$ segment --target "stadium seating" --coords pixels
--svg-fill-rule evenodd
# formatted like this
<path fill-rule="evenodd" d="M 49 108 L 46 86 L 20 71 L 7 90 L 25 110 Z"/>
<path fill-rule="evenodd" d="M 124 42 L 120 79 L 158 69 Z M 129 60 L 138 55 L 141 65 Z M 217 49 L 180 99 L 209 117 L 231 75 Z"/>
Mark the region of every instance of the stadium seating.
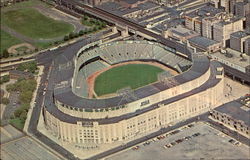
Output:
<path fill-rule="evenodd" d="M 120 63 L 126 61 L 130 61 L 142 59 L 156 60 L 169 66 L 176 69 L 179 72 L 184 72 L 190 67 L 192 63 L 186 59 L 183 58 L 167 50 L 161 45 L 157 43 L 150 42 L 144 41 L 119 41 L 106 44 L 102 45 L 98 47 L 86 48 L 84 53 L 79 56 L 78 61 L 83 64 L 85 62 L 96 57 L 101 57 L 104 61 L 99 60 L 89 63 L 83 67 L 80 71 L 82 77 L 78 77 L 78 79 L 76 82 L 76 86 L 82 86 L 76 89 L 76 91 L 87 96 L 87 83 L 85 79 L 96 71 L 101 70 L 105 68 L 109 65 Z M 79 68 L 81 64 L 78 64 Z"/>

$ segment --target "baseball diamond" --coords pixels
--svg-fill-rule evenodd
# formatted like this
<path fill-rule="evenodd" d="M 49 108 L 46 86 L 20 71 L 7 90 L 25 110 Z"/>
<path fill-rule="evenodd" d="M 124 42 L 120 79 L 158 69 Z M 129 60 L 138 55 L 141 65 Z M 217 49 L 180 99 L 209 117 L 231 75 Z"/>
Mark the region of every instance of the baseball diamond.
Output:
<path fill-rule="evenodd" d="M 157 74 L 164 71 L 160 68 L 151 65 L 143 64 L 129 64 L 127 65 L 119 66 L 106 71 L 102 73 L 96 78 L 95 83 L 94 89 L 97 95 L 99 96 L 116 92 L 118 90 L 126 87 L 130 87 L 133 89 L 135 89 L 157 81 Z"/>

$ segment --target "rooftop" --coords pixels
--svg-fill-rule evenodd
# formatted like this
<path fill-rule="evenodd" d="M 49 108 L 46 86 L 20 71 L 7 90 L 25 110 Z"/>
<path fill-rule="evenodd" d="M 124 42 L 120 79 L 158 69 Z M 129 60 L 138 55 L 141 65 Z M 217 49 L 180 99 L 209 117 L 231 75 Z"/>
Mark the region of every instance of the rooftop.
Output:
<path fill-rule="evenodd" d="M 231 36 L 239 38 L 244 38 L 242 37 L 250 36 L 248 33 L 241 31 L 237 31 L 239 32 L 235 32 L 231 34 Z"/>
<path fill-rule="evenodd" d="M 133 4 L 139 2 L 137 1 L 142 2 L 146 0 L 123 0 L 121 1 L 125 2 L 129 4 Z"/>
<path fill-rule="evenodd" d="M 199 35 L 198 34 L 198 33 L 194 31 L 188 29 L 180 25 L 178 25 L 178 26 L 170 28 L 169 31 L 173 33 L 177 34 L 184 37 L 187 36 L 195 34 Z"/>
<path fill-rule="evenodd" d="M 215 110 L 225 114 L 229 115 L 233 118 L 237 120 L 239 120 L 243 121 L 246 125 L 250 126 L 250 109 L 246 110 L 248 109 L 243 109 L 244 107 L 244 105 L 239 102 L 239 98 L 238 100 L 235 100 L 222 105 L 216 108 L 215 109 Z"/>
<path fill-rule="evenodd" d="M 199 36 L 195 36 L 197 37 L 193 37 L 187 40 L 190 40 L 188 41 L 196 45 L 200 46 L 205 47 L 205 48 L 218 43 L 221 43 L 207 38 L 205 37 Z"/>
<path fill-rule="evenodd" d="M 209 80 L 205 83 L 201 85 L 201 86 L 190 91 L 174 97 L 169 98 L 158 103 L 152 105 L 146 108 L 139 110 L 135 112 L 126 114 L 118 117 L 107 118 L 103 119 L 86 119 L 75 117 L 73 117 L 64 113 L 58 109 L 52 101 L 52 91 L 50 90 L 49 89 L 45 95 L 46 96 L 45 101 L 45 105 L 48 111 L 53 115 L 57 117 L 64 122 L 75 123 L 78 121 L 98 121 L 100 125 L 101 124 L 106 124 L 111 123 L 118 122 L 124 119 L 127 119 L 134 116 L 150 111 L 155 108 L 159 107 L 159 104 L 170 104 L 177 101 L 185 98 L 186 97 L 196 94 L 216 85 L 220 80 L 219 79 L 215 79 L 215 75 L 216 73 L 212 70 L 215 70 L 215 68 L 220 66 L 220 64 L 214 61 L 212 61 L 211 64 L 211 74 Z"/>
<path fill-rule="evenodd" d="M 189 13 L 189 14 L 186 15 L 193 18 L 197 17 L 198 18 L 212 17 L 218 14 L 219 13 L 225 12 L 224 11 L 224 10 L 216 8 L 210 5 L 206 5 L 208 6 L 205 6 L 199 9 Z"/>
<path fill-rule="evenodd" d="M 233 56 L 231 57 L 226 56 L 226 54 L 223 54 L 219 51 L 212 54 L 211 55 L 212 57 L 216 57 L 220 59 L 224 59 L 223 60 L 234 64 L 244 68 L 248 66 L 249 66 L 250 62 L 250 56 L 248 55 L 244 55 L 245 62 L 244 60 L 243 62 L 241 55 L 242 53 L 238 51 L 228 48 L 227 47 L 226 52 L 231 55 Z"/>

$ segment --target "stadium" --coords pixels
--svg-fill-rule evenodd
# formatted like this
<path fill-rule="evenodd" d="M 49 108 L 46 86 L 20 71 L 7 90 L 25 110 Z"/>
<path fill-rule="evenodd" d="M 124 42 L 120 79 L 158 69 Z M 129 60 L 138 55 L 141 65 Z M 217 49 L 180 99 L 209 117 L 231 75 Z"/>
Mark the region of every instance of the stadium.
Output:
<path fill-rule="evenodd" d="M 153 132 L 169 125 L 206 112 L 217 106 L 220 99 L 223 94 L 224 80 L 223 82 L 224 73 L 223 69 L 219 63 L 209 60 L 206 56 L 196 53 L 192 53 L 191 56 L 186 56 L 177 48 L 165 46 L 156 42 L 128 40 L 108 43 L 103 43 L 100 41 L 93 42 L 89 44 L 83 44 L 81 48 L 71 49 L 66 49 L 54 60 L 53 65 L 48 78 L 48 89 L 45 95 L 43 111 L 44 122 L 47 130 L 60 140 L 66 142 L 74 144 L 83 144 L 92 148 L 98 147 L 104 144 L 109 144 L 118 141 L 128 141 Z M 186 52 L 193 52 L 187 49 Z"/>

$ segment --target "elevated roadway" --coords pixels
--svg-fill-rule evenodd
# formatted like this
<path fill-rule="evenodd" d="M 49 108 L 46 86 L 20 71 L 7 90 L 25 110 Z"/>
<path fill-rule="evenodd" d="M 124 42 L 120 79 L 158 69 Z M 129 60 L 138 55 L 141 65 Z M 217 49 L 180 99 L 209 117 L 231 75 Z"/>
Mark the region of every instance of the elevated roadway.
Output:
<path fill-rule="evenodd" d="M 171 48 L 172 48 L 178 52 L 185 54 L 191 59 L 191 55 L 190 50 L 188 50 L 186 45 L 167 39 L 153 32 L 148 30 L 144 27 L 134 22 L 128 20 L 124 18 L 113 14 L 99 8 L 95 7 L 91 7 L 79 2 L 75 0 L 60 0 L 56 2 L 60 3 L 59 4 L 64 6 L 71 10 L 73 10 L 81 14 L 81 13 L 85 12 L 100 18 L 107 21 L 118 25 L 127 27 L 129 32 L 134 33 L 140 34 L 147 37 L 148 39 L 155 40 Z"/>

